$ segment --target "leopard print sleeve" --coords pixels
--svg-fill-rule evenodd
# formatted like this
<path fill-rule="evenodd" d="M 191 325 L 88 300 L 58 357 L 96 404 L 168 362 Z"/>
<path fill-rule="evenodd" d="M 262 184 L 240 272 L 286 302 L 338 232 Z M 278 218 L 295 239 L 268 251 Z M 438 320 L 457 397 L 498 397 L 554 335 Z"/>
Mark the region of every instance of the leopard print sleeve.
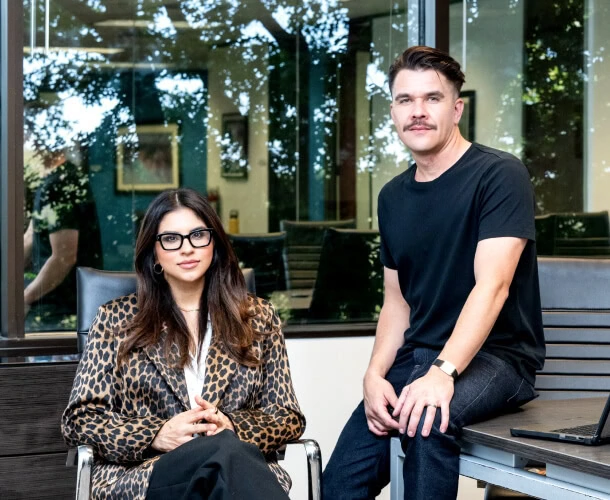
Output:
<path fill-rule="evenodd" d="M 241 440 L 255 444 L 266 454 L 275 451 L 289 441 L 297 439 L 303 434 L 305 426 L 305 419 L 299 407 L 292 383 L 289 364 L 284 337 L 281 331 L 280 319 L 270 303 L 258 299 L 261 304 L 260 310 L 266 316 L 265 327 L 267 334 L 262 342 L 263 378 L 261 389 L 256 396 L 256 400 L 247 408 L 238 409 L 230 412 L 229 416 L 233 423 L 237 434 Z"/>
<path fill-rule="evenodd" d="M 142 460 L 145 456 L 147 449 L 165 420 L 154 415 L 141 416 L 120 410 L 121 406 L 121 373 L 116 365 L 117 341 L 114 332 L 124 314 L 115 302 L 100 307 L 91 328 L 87 345 L 79 363 L 68 405 L 62 416 L 62 432 L 64 439 L 70 447 L 85 444 L 93 446 L 99 456 L 109 461 L 121 463 Z"/>

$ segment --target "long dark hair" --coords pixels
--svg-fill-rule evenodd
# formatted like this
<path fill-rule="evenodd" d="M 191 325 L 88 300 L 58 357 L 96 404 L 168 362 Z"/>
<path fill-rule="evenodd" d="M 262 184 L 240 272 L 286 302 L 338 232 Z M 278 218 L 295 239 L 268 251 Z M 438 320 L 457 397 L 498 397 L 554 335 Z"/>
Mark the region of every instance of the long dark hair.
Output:
<path fill-rule="evenodd" d="M 206 200 L 194 190 L 183 188 L 164 192 L 155 198 L 148 208 L 141 225 L 136 244 L 135 257 L 135 269 L 137 276 L 137 298 L 138 310 L 132 321 L 124 326 L 128 332 L 127 340 L 121 345 L 118 357 L 119 364 L 132 349 L 153 345 L 160 341 L 162 332 L 166 331 L 164 350 L 169 360 L 173 344 L 177 346 L 179 354 L 178 367 L 183 368 L 189 361 L 189 347 L 192 341 L 185 320 L 173 298 L 168 284 L 163 275 L 154 273 L 155 256 L 154 251 L 159 225 L 165 215 L 179 208 L 189 208 L 213 231 L 214 254 L 211 264 L 205 275 L 205 282 L 200 304 L 199 325 L 199 346 L 202 343 L 209 313 L 214 334 L 232 358 L 244 365 L 255 366 L 261 363 L 253 348 L 253 341 L 263 335 L 253 330 L 249 320 L 254 314 L 249 307 L 246 285 L 235 255 L 218 215 Z"/>

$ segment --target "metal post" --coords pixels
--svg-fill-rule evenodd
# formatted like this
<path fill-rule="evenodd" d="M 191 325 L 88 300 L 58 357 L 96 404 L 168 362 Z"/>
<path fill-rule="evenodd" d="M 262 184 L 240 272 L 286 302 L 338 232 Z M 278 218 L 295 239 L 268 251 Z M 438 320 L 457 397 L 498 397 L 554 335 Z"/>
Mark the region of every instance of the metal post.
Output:
<path fill-rule="evenodd" d="M 0 334 L 5 337 L 23 337 L 24 331 L 23 272 L 23 82 L 23 2 L 11 0 L 0 0 Z"/>

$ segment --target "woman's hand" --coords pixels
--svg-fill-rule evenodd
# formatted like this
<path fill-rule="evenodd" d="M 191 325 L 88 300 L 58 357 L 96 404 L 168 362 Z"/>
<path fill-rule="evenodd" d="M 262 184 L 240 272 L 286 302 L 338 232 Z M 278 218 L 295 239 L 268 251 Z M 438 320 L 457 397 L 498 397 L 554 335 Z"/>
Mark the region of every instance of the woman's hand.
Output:
<path fill-rule="evenodd" d="M 217 430 L 217 425 L 209 421 L 207 417 L 211 411 L 200 406 L 199 407 L 183 412 L 169 419 L 161 428 L 150 446 L 154 449 L 163 452 L 168 452 L 191 440 L 195 434 L 209 435 Z"/>
<path fill-rule="evenodd" d="M 205 414 L 204 418 L 209 424 L 215 426 L 206 431 L 205 435 L 210 436 L 218 433 L 226 429 L 235 432 L 235 429 L 231 420 L 216 407 L 212 405 L 201 397 L 198 394 L 195 398 L 196 403 L 204 410 Z"/>

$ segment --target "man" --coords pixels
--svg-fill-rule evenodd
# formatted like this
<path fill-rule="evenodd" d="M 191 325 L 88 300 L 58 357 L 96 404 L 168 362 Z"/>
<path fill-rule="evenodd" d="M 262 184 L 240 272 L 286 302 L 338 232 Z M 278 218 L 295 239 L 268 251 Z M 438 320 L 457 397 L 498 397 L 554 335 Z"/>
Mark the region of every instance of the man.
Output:
<path fill-rule="evenodd" d="M 62 151 L 53 151 L 53 145 L 35 144 L 37 153 L 44 166 L 44 175 L 34 195 L 32 218 L 24 235 L 24 250 L 25 262 L 36 276 L 24 289 L 24 301 L 27 331 L 60 330 L 75 328 L 74 317 L 76 310 L 76 265 L 102 268 L 101 240 L 97 214 L 87 175 L 81 168 L 68 161 Z"/>
<path fill-rule="evenodd" d="M 458 63 L 445 53 L 429 47 L 412 47 L 405 51 L 390 67 L 391 115 L 401 141 L 410 149 L 416 163 L 385 186 L 379 194 L 378 211 L 385 290 L 371 361 L 364 378 L 364 398 L 344 428 L 323 476 L 324 498 L 332 500 L 353 500 L 374 498 L 389 481 L 390 436 L 400 435 L 405 453 L 404 469 L 405 499 L 456 499 L 460 448 L 456 441 L 462 427 L 517 407 L 534 398 L 535 371 L 542 367 L 545 353 L 536 263 L 533 190 L 526 167 L 510 154 L 465 141 L 457 128 L 464 107 L 459 95 L 464 78 Z"/>

